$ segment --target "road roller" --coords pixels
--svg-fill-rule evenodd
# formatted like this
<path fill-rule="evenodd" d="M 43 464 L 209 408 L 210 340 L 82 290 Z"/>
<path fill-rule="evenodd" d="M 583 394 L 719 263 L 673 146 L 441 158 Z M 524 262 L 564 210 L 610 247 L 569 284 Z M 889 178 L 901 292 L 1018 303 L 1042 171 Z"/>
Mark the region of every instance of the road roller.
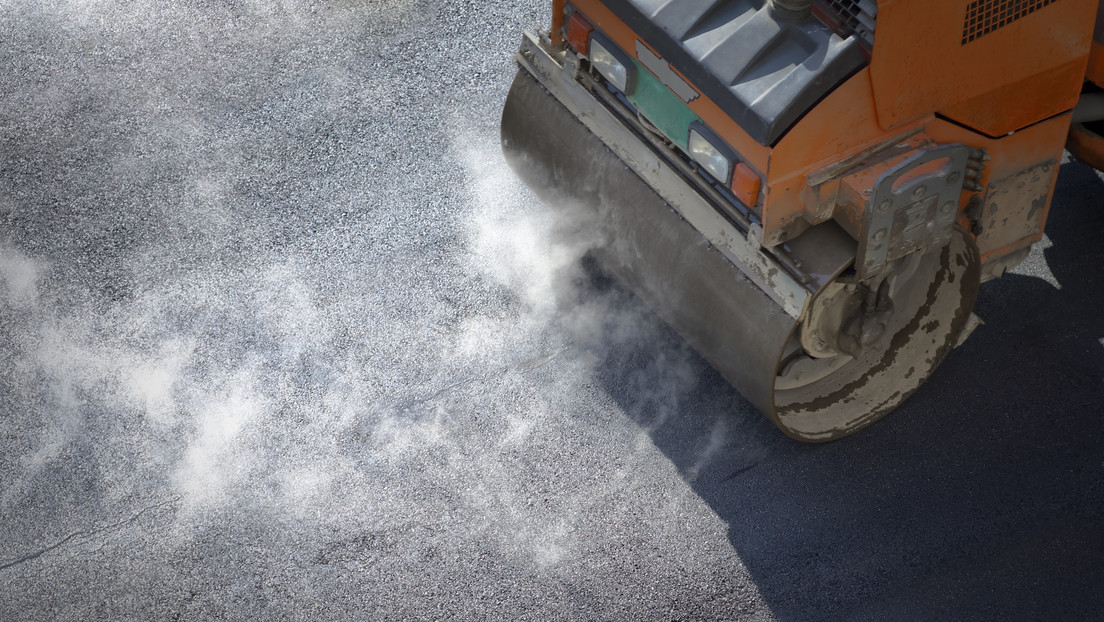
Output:
<path fill-rule="evenodd" d="M 598 261 L 637 294 L 752 404 L 790 437 L 807 442 L 831 441 L 857 432 L 890 412 L 916 391 L 979 321 L 972 311 L 980 284 L 1017 265 L 1041 238 L 1064 148 L 1093 167 L 1104 167 L 1104 12 L 1094 0 L 553 0 L 549 29 L 524 33 L 516 59 L 519 68 L 504 105 L 501 142 L 508 162 L 548 208 L 584 225 Z"/>

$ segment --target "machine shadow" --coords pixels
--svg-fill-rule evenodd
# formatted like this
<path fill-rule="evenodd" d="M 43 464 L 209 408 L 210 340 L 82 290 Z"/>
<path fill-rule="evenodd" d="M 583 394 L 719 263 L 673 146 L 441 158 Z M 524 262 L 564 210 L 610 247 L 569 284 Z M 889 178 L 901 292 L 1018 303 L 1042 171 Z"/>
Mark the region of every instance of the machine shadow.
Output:
<path fill-rule="evenodd" d="M 1104 186 L 1095 171 L 1074 161 L 1062 166 L 1047 230 L 1052 246 L 1044 250 L 1045 262 L 1059 286 L 1042 278 L 1013 275 L 983 285 L 976 311 L 986 323 L 949 357 L 933 378 L 889 418 L 847 440 L 823 445 L 804 445 L 784 437 L 706 365 L 690 353 L 698 382 L 667 403 L 672 411 L 665 417 L 653 400 L 641 400 L 632 387 L 656 348 L 641 340 L 612 347 L 596 370 L 605 390 L 641 425 L 697 492 L 729 526 L 729 540 L 779 620 L 1018 619 L 1096 619 L 1104 613 L 1104 315 Z"/>

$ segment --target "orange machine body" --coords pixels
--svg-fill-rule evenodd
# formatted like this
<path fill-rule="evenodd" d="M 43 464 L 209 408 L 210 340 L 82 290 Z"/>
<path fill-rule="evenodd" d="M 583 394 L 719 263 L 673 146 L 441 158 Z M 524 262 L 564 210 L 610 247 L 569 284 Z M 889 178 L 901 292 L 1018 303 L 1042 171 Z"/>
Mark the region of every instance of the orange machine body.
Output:
<path fill-rule="evenodd" d="M 988 275 L 997 277 L 1004 270 L 999 260 L 1024 252 L 1041 236 L 1058 167 L 1070 127 L 1070 115 L 1086 79 L 1104 84 L 1104 45 L 1092 37 L 1099 7 L 1096 0 L 879 0 L 875 35 L 868 64 L 838 86 L 800 118 L 774 145 L 759 144 L 719 106 L 703 94 L 687 105 L 735 150 L 741 160 L 763 177 L 763 195 L 755 209 L 762 222 L 762 244 L 769 247 L 792 240 L 813 225 L 833 218 L 854 234 L 863 205 L 840 195 L 840 187 L 854 187 L 855 175 L 870 177 L 871 156 L 913 139 L 935 144 L 960 143 L 986 152 L 987 164 L 959 199 L 959 219 L 975 232 L 983 264 L 994 263 Z M 641 37 L 598 0 L 571 0 L 573 5 L 621 48 L 631 50 Z M 561 44 L 565 0 L 555 0 L 552 44 Z"/>

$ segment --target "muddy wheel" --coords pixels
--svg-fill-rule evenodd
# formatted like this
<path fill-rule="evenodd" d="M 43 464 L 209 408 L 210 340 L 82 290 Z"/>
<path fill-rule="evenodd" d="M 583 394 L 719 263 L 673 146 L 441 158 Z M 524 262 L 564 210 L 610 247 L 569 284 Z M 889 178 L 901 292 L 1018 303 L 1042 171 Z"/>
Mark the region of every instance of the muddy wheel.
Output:
<path fill-rule="evenodd" d="M 919 388 L 957 343 L 970 317 L 980 281 L 979 256 L 972 238 L 959 228 L 948 246 L 925 255 L 915 255 L 901 260 L 874 285 L 852 284 L 841 281 L 827 285 L 813 301 L 783 352 L 774 387 L 774 405 L 769 416 L 786 434 L 803 441 L 830 441 L 858 431 L 887 414 Z"/>

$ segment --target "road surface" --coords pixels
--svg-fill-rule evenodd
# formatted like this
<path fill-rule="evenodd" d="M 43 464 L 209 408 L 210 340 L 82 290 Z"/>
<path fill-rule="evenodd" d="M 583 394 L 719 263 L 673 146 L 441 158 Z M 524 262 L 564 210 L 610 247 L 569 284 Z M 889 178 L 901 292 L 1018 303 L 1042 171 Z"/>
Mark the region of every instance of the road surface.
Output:
<path fill-rule="evenodd" d="M 1046 239 L 1014 274 L 984 286 L 976 310 L 985 323 L 895 415 L 851 439 L 823 446 L 802 446 L 782 436 L 630 293 L 583 268 L 586 242 L 556 237 L 561 228 L 502 164 L 496 129 L 521 31 L 546 25 L 546 1 L 387 0 L 111 2 L 14 0 L 0 12 L 0 620 L 732 619 L 763 620 L 1101 619 L 1104 610 L 1104 181 L 1079 163 L 1063 164 Z"/>

